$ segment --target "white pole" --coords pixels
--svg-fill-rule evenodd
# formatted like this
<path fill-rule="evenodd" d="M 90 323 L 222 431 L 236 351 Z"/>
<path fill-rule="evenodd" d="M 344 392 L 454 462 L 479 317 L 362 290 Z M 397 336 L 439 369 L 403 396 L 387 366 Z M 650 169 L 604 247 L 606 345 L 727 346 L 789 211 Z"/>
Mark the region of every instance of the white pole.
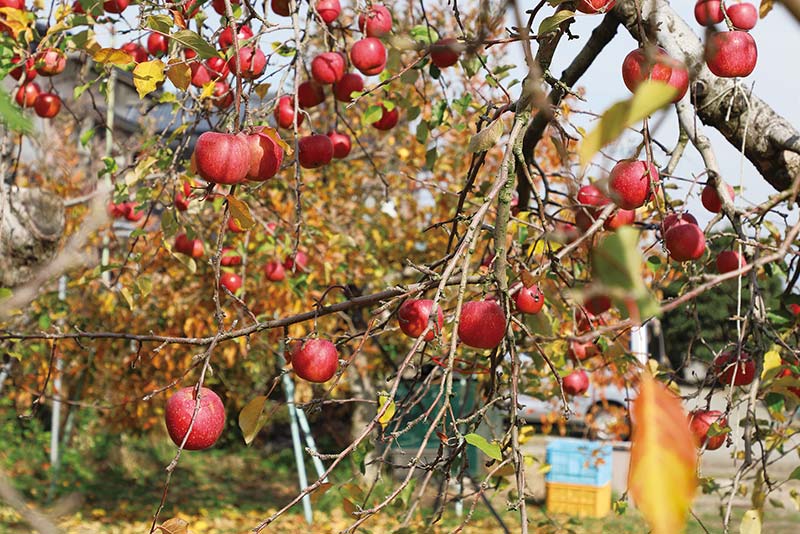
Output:
<path fill-rule="evenodd" d="M 643 365 L 646 364 L 649 357 L 648 346 L 648 335 L 646 326 L 640 326 L 631 328 L 631 337 L 630 346 L 631 352 Z"/>
<path fill-rule="evenodd" d="M 50 497 L 53 497 L 57 483 L 58 471 L 60 463 L 60 451 L 59 449 L 60 439 L 61 407 L 63 362 L 58 353 L 54 351 L 55 367 L 53 381 L 53 394 L 51 418 L 50 463 L 51 475 Z M 59 278 L 58 295 L 59 300 L 63 302 L 66 298 L 66 293 L 67 277 L 63 275 Z"/>
<path fill-rule="evenodd" d="M 301 431 L 303 432 L 307 446 L 312 452 L 316 452 L 316 448 L 315 441 L 312 434 L 306 417 L 303 410 L 299 408 L 297 408 L 296 412 Z M 318 456 L 312 455 L 312 460 L 318 477 L 321 477 L 325 471 L 324 465 Z M 322 481 L 327 483 L 327 477 Z"/>
<path fill-rule="evenodd" d="M 297 411 L 294 401 L 294 385 L 288 373 L 284 373 L 282 380 L 287 400 L 291 424 L 290 424 L 294 453 L 297 466 L 300 489 L 302 491 L 308 486 L 307 475 L 304 462 Z M 302 499 L 305 518 L 308 524 L 312 524 L 313 518 L 310 497 L 307 493 Z"/>

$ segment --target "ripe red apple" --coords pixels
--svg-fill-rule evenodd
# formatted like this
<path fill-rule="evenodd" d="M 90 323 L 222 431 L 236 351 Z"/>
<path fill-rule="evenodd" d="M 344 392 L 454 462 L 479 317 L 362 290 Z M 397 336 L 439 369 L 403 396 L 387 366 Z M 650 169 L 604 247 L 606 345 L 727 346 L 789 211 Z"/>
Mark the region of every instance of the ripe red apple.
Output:
<path fill-rule="evenodd" d="M 125 205 L 125 213 L 124 215 L 126 219 L 131 222 L 138 222 L 145 216 L 145 212 L 138 203 L 134 202 L 126 202 Z"/>
<path fill-rule="evenodd" d="M 484 300 L 482 301 L 471 301 L 463 303 L 458 326 L 458 336 L 465 345 L 475 348 L 484 349 L 492 349 L 500 345 L 505 335 L 506 329 L 506 318 L 500 305 L 495 300 Z"/>
<path fill-rule="evenodd" d="M 283 265 L 279 260 L 273 260 L 266 263 L 264 267 L 264 272 L 267 279 L 274 282 L 281 281 L 285 279 L 285 269 Z"/>
<path fill-rule="evenodd" d="M 53 76 L 62 73 L 66 66 L 66 56 L 62 51 L 56 48 L 45 48 L 37 53 L 34 58 L 37 74 L 44 76 Z"/>
<path fill-rule="evenodd" d="M 586 300 L 583 305 L 587 311 L 594 315 L 599 315 L 610 309 L 612 304 L 611 299 L 605 295 L 595 295 Z"/>
<path fill-rule="evenodd" d="M 752 383 L 755 377 L 756 371 L 755 363 L 749 354 L 742 352 L 738 359 L 736 354 L 732 352 L 724 352 L 715 358 L 713 365 L 714 371 L 718 379 L 722 384 L 727 385 L 743 386 Z"/>
<path fill-rule="evenodd" d="M 642 48 L 636 49 L 630 52 L 625 58 L 622 64 L 622 72 L 623 80 L 626 86 L 631 92 L 635 92 L 636 88 L 644 81 L 648 79 L 668 83 L 672 74 L 672 60 L 663 48 L 656 47 L 652 57 L 648 58 L 646 51 Z"/>
<path fill-rule="evenodd" d="M 398 310 L 398 321 L 401 331 L 410 338 L 418 338 L 427 327 L 431 312 L 433 308 L 433 301 L 428 299 L 406 299 Z M 423 341 L 430 342 L 435 338 L 436 333 L 442 331 L 444 318 L 441 306 L 437 304 L 437 318 L 436 322 L 426 334 Z"/>
<path fill-rule="evenodd" d="M 261 49 L 253 47 L 244 47 L 239 49 L 239 64 L 241 68 L 241 72 L 237 70 L 236 61 L 236 56 L 232 56 L 228 62 L 228 66 L 231 72 L 235 74 L 240 74 L 242 78 L 249 80 L 253 80 L 259 77 L 264 71 L 266 67 L 266 57 Z"/>
<path fill-rule="evenodd" d="M 336 373 L 338 366 L 338 352 L 334 344 L 327 340 L 321 339 L 311 339 L 304 342 L 295 344 L 292 349 L 290 357 L 291 364 L 297 376 L 310 382 L 323 383 L 331 379 Z"/>
<path fill-rule="evenodd" d="M 716 258 L 716 265 L 717 269 L 720 274 L 738 270 L 738 269 L 747 265 L 745 258 L 735 251 L 721 251 Z"/>
<path fill-rule="evenodd" d="M 689 413 L 688 418 L 689 427 L 695 438 L 696 446 L 701 447 L 705 442 L 706 450 L 715 450 L 720 448 L 724 443 L 729 432 L 725 431 L 712 437 L 708 438 L 708 432 L 710 428 L 715 422 L 722 428 L 726 428 L 728 424 L 726 419 L 720 411 L 712 410 L 695 410 Z"/>
<path fill-rule="evenodd" d="M 221 32 L 218 39 L 219 46 L 223 51 L 233 46 L 233 33 L 230 27 L 226 26 Z M 236 35 L 238 42 L 240 48 L 244 46 L 246 41 L 252 38 L 255 35 L 250 27 L 246 25 L 243 25 L 238 28 Z"/>
<path fill-rule="evenodd" d="M 205 61 L 205 66 L 210 75 L 213 79 L 222 78 L 226 78 L 230 72 L 227 63 L 224 58 L 217 56 L 209 58 Z"/>
<path fill-rule="evenodd" d="M 301 137 L 298 142 L 298 153 L 297 158 L 301 167 L 309 169 L 313 169 L 321 167 L 330 163 L 334 153 L 334 146 L 329 136 L 318 134 L 313 135 Z"/>
<path fill-rule="evenodd" d="M 325 52 L 316 56 L 311 63 L 311 74 L 315 81 L 322 85 L 328 85 L 340 81 L 344 75 L 346 66 L 344 56 L 337 52 Z"/>
<path fill-rule="evenodd" d="M 613 8 L 615 4 L 615 0 L 578 0 L 576 3 L 576 9 L 580 12 L 588 14 L 599 14 L 606 13 Z"/>
<path fill-rule="evenodd" d="M 788 367 L 784 367 L 776 377 L 777 378 L 791 377 L 795 379 L 795 382 L 800 383 L 796 374 Z M 788 386 L 787 389 L 796 396 L 800 398 L 800 387 L 794 387 Z M 782 365 L 786 366 L 790 365 L 790 363 L 782 359 Z M 798 306 L 795 303 L 794 306 Z"/>
<path fill-rule="evenodd" d="M 676 62 L 672 67 L 672 73 L 667 83 L 672 87 L 676 88 L 677 92 L 676 96 L 673 99 L 673 103 L 680 101 L 687 92 L 690 83 L 688 69 L 681 63 Z"/>
<path fill-rule="evenodd" d="M 709 211 L 713 213 L 719 213 L 722 208 L 722 203 L 716 190 L 715 186 L 709 183 L 704 188 L 701 194 L 701 201 L 704 207 Z M 725 184 L 726 189 L 732 201 L 735 197 L 735 192 L 732 186 Z"/>
<path fill-rule="evenodd" d="M 238 266 L 242 264 L 242 258 L 233 248 L 229 247 L 224 247 L 221 252 L 220 265 L 226 267 Z"/>
<path fill-rule="evenodd" d="M 285 152 L 278 141 L 280 138 L 277 132 L 273 130 L 269 131 L 264 127 L 257 127 L 253 134 L 247 136 L 251 156 L 247 179 L 255 181 L 264 181 L 273 177 L 279 171 L 283 158 Z"/>
<path fill-rule="evenodd" d="M 235 294 L 242 286 L 242 278 L 238 275 L 234 273 L 226 272 L 220 273 L 220 285 L 228 289 L 231 293 Z"/>
<path fill-rule="evenodd" d="M 636 215 L 634 210 L 616 209 L 606 220 L 604 224 L 604 229 L 611 231 L 613 231 L 623 226 L 631 225 L 635 220 Z"/>
<path fill-rule="evenodd" d="M 227 224 L 228 230 L 234 233 L 242 233 L 246 232 L 246 230 L 242 228 L 239 224 L 233 217 L 229 218 Z"/>
<path fill-rule="evenodd" d="M 351 148 L 351 141 L 349 135 L 340 132 L 332 131 L 327 134 L 333 144 L 333 158 L 338 159 L 342 159 L 349 155 Z"/>
<path fill-rule="evenodd" d="M 183 51 L 183 55 L 186 60 L 190 60 L 196 58 L 197 56 L 197 52 L 190 48 L 184 48 Z"/>
<path fill-rule="evenodd" d="M 361 75 L 354 73 L 346 73 L 339 82 L 335 83 L 333 89 L 335 97 L 339 101 L 348 103 L 352 101 L 351 94 L 354 92 L 361 92 L 364 88 L 364 82 Z"/>
<path fill-rule="evenodd" d="M 696 218 L 688 212 L 682 213 L 671 213 L 666 216 L 663 220 L 661 226 L 662 236 L 674 225 L 679 222 L 690 223 L 696 225 L 698 224 Z"/>
<path fill-rule="evenodd" d="M 202 87 L 211 81 L 211 75 L 207 68 L 206 68 L 204 64 L 195 62 L 196 63 L 190 63 L 189 65 L 191 72 L 191 77 L 190 81 L 193 86 L 198 87 Z"/>
<path fill-rule="evenodd" d="M 103 2 L 103 6 L 104 10 L 108 13 L 112 13 L 117 14 L 121 13 L 127 8 L 129 4 L 129 0 L 108 0 Z"/>
<path fill-rule="evenodd" d="M 199 175 L 210 182 L 229 185 L 239 183 L 244 181 L 250 168 L 251 156 L 249 144 L 245 135 L 241 134 L 228 134 L 213 132 L 204 132 L 197 140 L 194 152 L 195 164 Z"/>
<path fill-rule="evenodd" d="M 285 95 L 280 97 L 273 113 L 275 119 L 278 126 L 285 129 L 292 128 L 295 114 L 294 99 L 292 95 Z M 297 114 L 297 123 L 298 127 L 301 125 L 305 117 L 303 114 Z"/>
<path fill-rule="evenodd" d="M 545 301 L 543 293 L 539 289 L 538 285 L 535 284 L 529 287 L 522 286 L 514 296 L 514 300 L 516 308 L 519 312 L 527 314 L 535 314 L 541 311 Z"/>
<path fill-rule="evenodd" d="M 460 55 L 460 46 L 457 39 L 453 38 L 443 38 L 431 45 L 430 52 L 431 62 L 441 69 L 449 67 L 457 63 Z"/>
<path fill-rule="evenodd" d="M 645 204 L 651 195 L 651 188 L 658 188 L 658 170 L 653 164 L 645 161 L 629 160 L 622 160 L 614 166 L 610 173 L 608 186 L 611 199 L 620 207 L 627 210 L 633 210 Z"/>
<path fill-rule="evenodd" d="M 298 250 L 295 254 L 288 255 L 284 260 L 283 267 L 287 270 L 291 272 L 302 271 L 306 271 L 308 263 L 308 257 L 306 253 L 302 251 Z"/>
<path fill-rule="evenodd" d="M 677 261 L 681 262 L 699 259 L 705 250 L 705 236 L 702 230 L 695 224 L 683 220 L 673 224 L 664 236 L 664 243 L 672 258 Z"/>
<path fill-rule="evenodd" d="M 184 450 L 202 450 L 213 446 L 222 433 L 225 425 L 225 411 L 224 406 L 218 395 L 208 388 L 202 387 L 199 394 L 200 398 L 200 405 L 193 424 L 192 420 L 197 400 L 194 387 L 187 387 L 179 390 L 168 399 L 165 408 L 165 421 L 170 438 L 178 447 L 182 443 L 191 425 L 191 430 L 184 446 Z"/>
<path fill-rule="evenodd" d="M 350 58 L 353 65 L 362 73 L 367 76 L 376 75 L 383 71 L 386 65 L 387 57 L 387 53 L 383 44 L 378 38 L 372 37 L 366 37 L 353 44 L 350 50 Z"/>
<path fill-rule="evenodd" d="M 568 352 L 568 357 L 575 362 L 580 362 L 598 354 L 600 352 L 597 346 L 591 342 L 587 342 L 583 343 L 575 341 L 570 341 Z"/>
<path fill-rule="evenodd" d="M 177 252 L 187 255 L 193 258 L 198 258 L 202 257 L 204 253 L 204 249 L 202 241 L 198 238 L 190 240 L 184 232 L 176 237 L 173 249 Z"/>
<path fill-rule="evenodd" d="M 178 2 L 179 6 L 179 11 L 184 18 L 185 19 L 190 19 L 195 17 L 200 11 L 200 6 L 196 4 L 198 0 L 181 0 Z"/>
<path fill-rule="evenodd" d="M 324 87 L 315 81 L 309 80 L 299 84 L 297 89 L 298 103 L 302 109 L 312 108 L 324 102 L 325 98 Z"/>
<path fill-rule="evenodd" d="M 757 49 L 755 40 L 749 33 L 742 31 L 726 31 L 712 34 L 706 42 L 706 62 L 709 69 L 717 76 L 726 78 L 745 77 L 752 73 L 755 68 L 757 60 Z"/>
<path fill-rule="evenodd" d="M 40 93 L 36 98 L 34 102 L 34 109 L 37 115 L 44 118 L 53 118 L 59 113 L 61 106 L 61 100 L 58 95 L 51 93 Z"/>
<path fill-rule="evenodd" d="M 147 40 L 147 49 L 150 54 L 155 57 L 160 57 L 168 53 L 169 41 L 165 35 L 158 33 L 150 33 Z"/>
<path fill-rule="evenodd" d="M 211 4 L 213 9 L 219 14 L 225 16 L 227 12 L 226 13 L 226 9 L 225 0 L 212 0 Z M 241 0 L 231 0 L 231 6 L 240 5 Z"/>
<path fill-rule="evenodd" d="M 372 7 L 365 13 L 360 14 L 358 18 L 358 26 L 360 30 L 365 33 L 367 37 L 380 37 L 390 32 L 392 28 L 392 17 L 390 12 L 384 5 L 378 4 L 372 4 Z"/>
<path fill-rule="evenodd" d="M 223 81 L 216 81 L 214 84 L 214 88 L 212 94 L 212 101 L 215 106 L 220 109 L 224 109 L 230 107 L 233 102 L 234 96 L 227 82 Z"/>
<path fill-rule="evenodd" d="M 589 376 L 582 368 L 574 371 L 562 378 L 562 388 L 564 393 L 568 395 L 582 395 L 589 389 Z"/>
<path fill-rule="evenodd" d="M 315 8 L 320 17 L 326 24 L 330 24 L 337 19 L 341 11 L 341 8 L 339 0 L 318 0 L 316 3 Z"/>
<path fill-rule="evenodd" d="M 134 62 L 139 63 L 144 62 L 148 60 L 148 52 L 141 44 L 134 42 L 128 42 L 121 47 L 121 49 L 129 54 L 133 57 Z"/>
<path fill-rule="evenodd" d="M 726 11 L 729 18 L 734 27 L 739 30 L 749 30 L 755 28 L 759 15 L 758 10 L 752 3 L 746 2 L 738 2 L 727 6 Z"/>
<path fill-rule="evenodd" d="M 24 62 L 24 68 L 22 65 L 11 70 L 9 74 L 11 75 L 13 79 L 18 80 L 24 76 L 26 81 L 31 81 L 36 77 L 37 73 L 35 66 L 35 61 L 33 57 L 29 57 Z M 18 64 L 22 62 L 22 60 L 19 56 L 15 56 L 10 62 L 14 64 Z"/>
<path fill-rule="evenodd" d="M 7 7 L 15 9 L 24 10 L 25 8 L 25 0 L 0 0 L 0 7 Z"/>
<path fill-rule="evenodd" d="M 711 26 L 721 22 L 724 18 L 724 17 L 721 7 L 721 0 L 698 0 L 695 5 L 694 12 L 695 18 L 698 23 L 703 26 Z"/>
<path fill-rule="evenodd" d="M 21 107 L 32 107 L 41 92 L 39 85 L 35 82 L 25 82 L 17 91 L 15 97 L 16 103 Z"/>
<path fill-rule="evenodd" d="M 392 129 L 397 123 L 399 119 L 399 111 L 397 107 L 395 107 L 390 111 L 381 103 L 382 111 L 381 118 L 371 125 L 375 128 L 384 131 Z"/>
<path fill-rule="evenodd" d="M 589 184 L 581 187 L 578 191 L 577 198 L 579 204 L 591 206 L 603 206 L 607 204 L 608 200 L 598 187 L 592 184 Z"/>
<path fill-rule="evenodd" d="M 274 13 L 280 16 L 284 16 L 288 17 L 291 14 L 289 6 L 289 0 L 271 0 L 271 8 Z M 296 1 L 296 7 L 300 3 Z"/>

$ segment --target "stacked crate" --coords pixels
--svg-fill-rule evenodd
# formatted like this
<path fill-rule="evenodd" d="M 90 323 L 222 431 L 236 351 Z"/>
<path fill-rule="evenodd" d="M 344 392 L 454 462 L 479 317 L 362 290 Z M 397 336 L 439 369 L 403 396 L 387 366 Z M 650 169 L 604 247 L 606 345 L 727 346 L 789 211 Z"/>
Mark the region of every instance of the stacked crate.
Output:
<path fill-rule="evenodd" d="M 546 461 L 550 468 L 546 475 L 546 508 L 553 513 L 563 513 L 583 517 L 603 517 L 610 511 L 611 503 L 612 449 L 610 445 L 595 441 L 567 438 L 558 438 L 549 442 L 546 449 Z"/>

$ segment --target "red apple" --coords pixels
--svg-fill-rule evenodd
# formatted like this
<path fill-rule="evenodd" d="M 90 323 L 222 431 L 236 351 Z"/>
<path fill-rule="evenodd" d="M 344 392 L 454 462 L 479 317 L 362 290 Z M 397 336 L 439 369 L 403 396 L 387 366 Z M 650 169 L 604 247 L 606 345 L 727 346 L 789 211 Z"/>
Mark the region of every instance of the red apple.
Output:
<path fill-rule="evenodd" d="M 587 311 L 594 315 L 599 315 L 610 309 L 612 304 L 611 299 L 605 295 L 595 295 L 586 300 L 583 305 Z"/>
<path fill-rule="evenodd" d="M 613 231 L 623 226 L 631 225 L 635 220 L 635 210 L 630 210 L 618 209 L 611 214 L 605 221 L 604 226 L 605 230 Z"/>
<path fill-rule="evenodd" d="M 183 55 L 186 60 L 188 60 L 193 59 L 197 57 L 197 52 L 190 48 L 184 48 L 183 51 Z"/>
<path fill-rule="evenodd" d="M 108 13 L 112 13 L 117 14 L 121 13 L 127 8 L 129 4 L 129 0 L 108 0 L 103 2 L 103 6 L 104 10 Z"/>
<path fill-rule="evenodd" d="M 745 258 L 736 251 L 721 251 L 716 258 L 716 265 L 717 269 L 720 274 L 738 270 L 738 269 L 747 265 Z"/>
<path fill-rule="evenodd" d="M 676 62 L 672 67 L 672 73 L 667 83 L 678 91 L 676 95 L 673 99 L 673 102 L 677 102 L 681 100 L 688 90 L 690 80 L 689 79 L 689 73 L 687 68 L 681 63 Z"/>
<path fill-rule="evenodd" d="M 242 233 L 246 232 L 246 230 L 242 228 L 239 224 L 233 217 L 229 218 L 227 224 L 228 230 L 234 233 Z"/>
<path fill-rule="evenodd" d="M 622 160 L 614 166 L 610 173 L 608 187 L 611 198 L 617 205 L 626 210 L 633 210 L 645 204 L 651 195 L 651 188 L 658 188 L 658 170 L 653 164 L 645 161 L 629 160 Z"/>
<path fill-rule="evenodd" d="M 582 205 L 595 206 L 604 206 L 609 202 L 603 193 L 594 184 L 590 184 L 581 187 L 578 191 L 577 196 L 578 203 Z"/>
<path fill-rule="evenodd" d="M 264 272 L 267 279 L 274 282 L 281 281 L 285 279 L 285 269 L 283 265 L 279 260 L 273 260 L 266 263 L 264 267 Z"/>
<path fill-rule="evenodd" d="M 570 341 L 568 352 L 568 357 L 575 362 L 583 361 L 599 353 L 599 349 L 594 343 L 590 342 L 583 343 L 575 341 Z"/>
<path fill-rule="evenodd" d="M 625 58 L 622 64 L 622 70 L 623 80 L 626 86 L 631 92 L 635 92 L 640 83 L 648 79 L 668 83 L 672 74 L 672 60 L 663 48 L 656 47 L 651 55 L 653 57 L 648 57 L 646 50 L 642 48 L 636 49 L 630 52 Z"/>
<path fill-rule="evenodd" d="M 225 0 L 212 0 L 211 4 L 213 9 L 219 14 L 225 16 L 227 15 Z M 231 0 L 230 3 L 232 7 L 235 5 L 240 5 L 241 0 Z"/>
<path fill-rule="evenodd" d="M 221 32 L 218 40 L 219 46 L 223 51 L 233 46 L 233 33 L 230 26 L 226 26 Z M 236 35 L 238 42 L 240 48 L 244 46 L 246 41 L 252 38 L 254 34 L 251 28 L 247 25 L 243 25 L 238 28 Z"/>
<path fill-rule="evenodd" d="M 704 207 L 709 211 L 713 213 L 719 213 L 723 207 L 715 186 L 709 183 L 704 188 L 701 194 L 701 201 Z M 727 190 L 732 201 L 735 197 L 735 192 L 732 186 L 725 184 Z"/>
<path fill-rule="evenodd" d="M 213 446 L 222 433 L 225 425 L 225 411 L 224 406 L 218 395 L 208 388 L 202 387 L 199 393 L 200 405 L 193 423 L 192 418 L 197 402 L 197 397 L 194 387 L 187 387 L 179 390 L 168 399 L 165 409 L 165 421 L 170 438 L 179 447 L 192 426 L 184 447 L 187 450 L 202 450 Z"/>
<path fill-rule="evenodd" d="M 681 262 L 699 259 L 705 250 L 705 236 L 702 230 L 697 225 L 683 220 L 672 225 L 668 231 L 664 234 L 664 243 L 671 257 L 675 260 Z"/>
<path fill-rule="evenodd" d="M 205 60 L 205 66 L 208 71 L 210 76 L 214 79 L 221 78 L 226 78 L 230 72 L 227 63 L 224 58 L 218 56 L 214 56 Z"/>
<path fill-rule="evenodd" d="M 275 119 L 278 126 L 285 129 L 292 128 L 295 114 L 294 99 L 292 95 L 285 95 L 280 97 L 273 113 Z M 305 117 L 303 114 L 297 114 L 297 123 L 298 127 L 301 125 Z"/>
<path fill-rule="evenodd" d="M 724 18 L 724 17 L 721 7 L 721 0 L 698 0 L 695 5 L 694 12 L 695 18 L 698 23 L 703 26 L 711 26 L 721 22 Z"/>
<path fill-rule="evenodd" d="M 258 127 L 255 132 L 247 137 L 251 155 L 250 166 L 247 175 L 247 179 L 255 181 L 264 181 L 273 177 L 279 170 L 283 159 L 284 151 L 278 141 L 279 137 L 276 131 L 270 129 L 271 132 L 264 127 Z"/>
<path fill-rule="evenodd" d="M 663 220 L 661 226 L 662 235 L 666 233 L 672 226 L 679 222 L 690 223 L 696 225 L 698 224 L 696 218 L 688 212 L 682 213 L 671 213 L 666 216 Z"/>
<path fill-rule="evenodd" d="M 709 69 L 717 76 L 726 78 L 745 77 L 752 73 L 755 68 L 757 60 L 757 49 L 755 40 L 749 33 L 742 31 L 725 31 L 711 35 L 708 39 L 706 45 L 706 62 Z"/>
<path fill-rule="evenodd" d="M 40 51 L 35 55 L 34 59 L 37 73 L 43 76 L 52 76 L 62 73 L 66 66 L 66 56 L 62 51 L 56 48 L 47 48 Z"/>
<path fill-rule="evenodd" d="M 398 310 L 398 321 L 401 331 L 409 337 L 414 338 L 419 337 L 428 325 L 430 315 L 433 308 L 433 301 L 428 299 L 406 299 Z M 432 341 L 437 333 L 442 331 L 444 318 L 441 306 L 437 304 L 437 318 L 436 322 L 426 334 L 423 341 L 429 342 Z"/>
<path fill-rule="evenodd" d="M 755 28 L 759 15 L 758 10 L 752 3 L 746 2 L 739 2 L 727 6 L 726 11 L 729 18 L 734 27 L 739 30 L 749 30 Z"/>
<path fill-rule="evenodd" d="M 220 265 L 225 267 L 238 266 L 242 264 L 242 258 L 233 248 L 229 247 L 224 247 L 221 252 Z"/>
<path fill-rule="evenodd" d="M 211 81 L 211 75 L 207 68 L 206 68 L 204 64 L 195 62 L 196 63 L 190 63 L 189 65 L 191 72 L 191 84 L 196 87 L 202 87 Z"/>
<path fill-rule="evenodd" d="M 325 94 L 322 85 L 314 81 L 311 80 L 300 83 L 297 89 L 298 104 L 304 109 L 312 108 L 324 102 L 325 98 Z"/>
<path fill-rule="evenodd" d="M 271 0 L 271 8 L 274 13 L 281 16 L 290 16 L 289 0 Z M 299 5 L 299 1 L 295 0 L 295 6 Z"/>
<path fill-rule="evenodd" d="M 173 204 L 176 209 L 180 211 L 185 211 L 189 209 L 190 199 L 186 197 L 182 192 L 176 192 L 174 198 Z"/>
<path fill-rule="evenodd" d="M 315 8 L 320 17 L 326 24 L 330 24 L 337 19 L 341 11 L 341 8 L 339 0 L 318 0 L 316 3 Z"/>
<path fill-rule="evenodd" d="M 589 389 L 589 376 L 583 369 L 579 369 L 572 372 L 568 375 L 562 378 L 562 384 L 563 392 L 568 395 L 582 395 Z"/>
<path fill-rule="evenodd" d="M 689 427 L 695 438 L 696 445 L 699 447 L 706 445 L 706 450 L 715 450 L 720 448 L 724 443 L 729 432 L 725 431 L 712 437 L 708 438 L 708 432 L 710 428 L 715 422 L 723 429 L 728 426 L 727 420 L 720 411 L 712 410 L 696 410 L 689 413 L 688 418 Z"/>
<path fill-rule="evenodd" d="M 475 348 L 484 349 L 492 349 L 500 345 L 505 335 L 506 329 L 506 318 L 500 305 L 495 300 L 484 300 L 482 301 L 471 301 L 463 303 L 458 326 L 458 336 L 465 345 Z"/>
<path fill-rule="evenodd" d="M 364 82 L 363 77 L 355 73 L 346 73 L 339 82 L 335 83 L 333 89 L 335 97 L 339 101 L 348 103 L 352 101 L 351 96 L 353 92 L 361 92 L 364 88 Z"/>
<path fill-rule="evenodd" d="M 601 14 L 606 13 L 613 8 L 615 4 L 615 0 L 578 0 L 576 4 L 576 9 L 580 12 L 588 14 Z"/>
<path fill-rule="evenodd" d="M 200 11 L 200 6 L 196 4 L 198 0 L 179 0 L 179 11 L 185 19 L 190 19 L 195 17 Z"/>
<path fill-rule="evenodd" d="M 0 7 L 6 7 L 21 10 L 25 10 L 25 0 L 0 0 Z"/>
<path fill-rule="evenodd" d="M 390 12 L 384 5 L 378 4 L 373 4 L 371 8 L 365 13 L 360 14 L 358 18 L 358 28 L 369 37 L 380 37 L 390 32 L 392 28 L 392 17 Z"/>
<path fill-rule="evenodd" d="M 796 374 L 788 367 L 784 367 L 776 377 L 776 378 L 780 378 L 789 377 L 794 378 L 795 383 L 800 383 Z M 800 397 L 800 387 L 795 387 L 787 386 L 787 389 L 793 394 L 798 397 Z M 790 363 L 782 359 L 782 365 L 786 366 L 790 365 Z M 798 306 L 794 304 L 790 306 Z"/>
<path fill-rule="evenodd" d="M 333 158 L 338 159 L 342 159 L 349 155 L 351 148 L 351 141 L 349 135 L 334 131 L 330 131 L 328 136 L 333 144 Z"/>
<path fill-rule="evenodd" d="M 362 73 L 369 76 L 378 74 L 383 71 L 386 65 L 387 57 L 387 52 L 382 42 L 378 39 L 374 37 L 368 37 L 358 41 L 351 46 L 350 53 L 350 58 L 353 65 Z"/>
<path fill-rule="evenodd" d="M 53 118 L 59 113 L 61 106 L 61 100 L 58 95 L 51 93 L 40 93 L 36 98 L 34 102 L 34 109 L 37 115 L 44 118 Z"/>
<path fill-rule="evenodd" d="M 228 289 L 231 293 L 235 294 L 242 286 L 242 278 L 238 275 L 234 273 L 226 272 L 220 273 L 220 285 Z"/>
<path fill-rule="evenodd" d="M 334 151 L 333 143 L 328 136 L 319 134 L 301 137 L 298 142 L 298 152 L 297 159 L 301 167 L 309 169 L 313 169 L 321 167 L 328 164 L 333 157 Z"/>
<path fill-rule="evenodd" d="M 283 267 L 287 270 L 291 272 L 302 271 L 306 271 L 308 263 L 308 257 L 306 253 L 302 251 L 298 250 L 295 254 L 288 255 L 284 260 Z"/>
<path fill-rule="evenodd" d="M 128 221 L 133 222 L 137 222 L 141 220 L 145 215 L 145 211 L 141 209 L 139 204 L 135 202 L 126 202 L 124 209 L 124 216 Z"/>
<path fill-rule="evenodd" d="M 9 73 L 13 79 L 18 80 L 24 76 L 26 81 L 31 81 L 36 77 L 37 73 L 35 66 L 35 61 L 33 57 L 29 57 L 24 62 L 24 67 L 20 66 L 13 69 Z M 19 56 L 15 56 L 10 62 L 14 64 L 18 64 L 22 62 L 22 60 Z"/>
<path fill-rule="evenodd" d="M 334 344 L 327 340 L 321 339 L 311 339 L 304 342 L 295 344 L 292 349 L 290 357 L 291 364 L 297 376 L 310 382 L 323 383 L 331 379 L 336 373 L 338 366 L 338 352 Z"/>
<path fill-rule="evenodd" d="M 266 65 L 266 57 L 261 49 L 253 47 L 245 47 L 240 49 L 238 54 L 241 71 L 237 70 L 236 61 L 236 56 L 232 56 L 228 62 L 228 66 L 231 72 L 235 74 L 240 74 L 242 78 L 249 80 L 253 80 L 257 78 L 264 72 Z"/>
<path fill-rule="evenodd" d="M 543 294 L 538 287 L 539 286 L 535 284 L 529 287 L 522 286 L 514 296 L 514 300 L 516 308 L 519 312 L 527 314 L 536 314 L 542 309 L 545 300 Z"/>
<path fill-rule="evenodd" d="M 311 74 L 315 81 L 322 85 L 328 85 L 340 81 L 344 75 L 346 66 L 344 55 L 337 52 L 325 52 L 316 56 L 311 63 Z"/>
<path fill-rule="evenodd" d="M 756 369 L 755 362 L 748 354 L 743 351 L 738 359 L 736 354 L 732 352 L 724 352 L 714 359 L 713 366 L 714 372 L 721 383 L 725 385 L 729 385 L 742 386 L 750 384 L 755 379 Z"/>
<path fill-rule="evenodd" d="M 227 82 L 223 81 L 216 81 L 214 84 L 214 88 L 212 94 L 212 101 L 215 106 L 220 109 L 224 109 L 229 107 L 233 104 L 234 96 Z"/>
<path fill-rule="evenodd" d="M 250 168 L 251 154 L 249 144 L 245 135 L 241 134 L 228 134 L 213 132 L 204 132 L 197 140 L 194 152 L 195 162 L 198 174 L 209 182 L 221 184 L 236 184 L 244 181 Z"/>
<path fill-rule="evenodd" d="M 375 128 L 384 131 L 392 129 L 397 123 L 399 119 L 399 111 L 397 107 L 395 107 L 390 111 L 381 103 L 382 111 L 381 118 L 371 125 Z"/>
<path fill-rule="evenodd" d="M 457 63 L 460 55 L 460 46 L 457 39 L 453 38 L 444 38 L 431 45 L 430 52 L 431 62 L 441 69 L 449 67 Z"/>
<path fill-rule="evenodd" d="M 37 98 L 41 92 L 39 85 L 35 82 L 25 82 L 17 91 L 15 97 L 16 103 L 21 107 L 33 107 Z"/>
<path fill-rule="evenodd" d="M 139 63 L 144 62 L 148 60 L 148 52 L 141 44 L 134 42 L 128 42 L 121 47 L 121 49 L 129 54 L 133 57 L 134 62 Z"/>
<path fill-rule="evenodd" d="M 160 57 L 168 53 L 169 45 L 168 37 L 159 33 L 150 33 L 147 40 L 147 49 L 150 54 L 155 57 Z"/>
<path fill-rule="evenodd" d="M 173 248 L 175 252 L 181 253 L 189 256 L 193 258 L 198 258 L 202 257 L 204 253 L 204 249 L 202 241 L 198 239 L 189 240 L 186 234 L 182 233 L 176 237 L 174 246 Z"/>

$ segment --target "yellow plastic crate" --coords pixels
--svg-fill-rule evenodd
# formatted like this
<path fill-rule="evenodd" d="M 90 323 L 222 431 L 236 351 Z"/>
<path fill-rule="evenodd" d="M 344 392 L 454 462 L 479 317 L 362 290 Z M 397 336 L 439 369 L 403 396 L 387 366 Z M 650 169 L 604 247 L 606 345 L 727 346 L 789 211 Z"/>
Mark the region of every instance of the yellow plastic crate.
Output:
<path fill-rule="evenodd" d="M 601 486 L 594 486 L 555 482 L 546 482 L 546 507 L 549 512 L 567 514 L 582 517 L 593 517 L 597 518 L 606 516 L 611 508 L 611 482 Z"/>

